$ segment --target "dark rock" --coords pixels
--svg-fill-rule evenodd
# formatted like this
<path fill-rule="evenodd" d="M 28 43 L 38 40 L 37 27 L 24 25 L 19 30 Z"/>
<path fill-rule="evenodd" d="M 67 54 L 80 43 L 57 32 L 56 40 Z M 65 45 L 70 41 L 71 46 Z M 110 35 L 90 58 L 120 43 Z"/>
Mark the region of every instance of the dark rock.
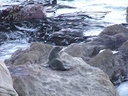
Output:
<path fill-rule="evenodd" d="M 125 61 L 125 64 L 126 70 L 128 67 L 127 63 L 128 65 L 128 41 L 124 42 L 123 45 L 117 50 L 119 51 L 118 54 L 119 55 L 121 59 Z M 128 70 L 127 70 L 127 71 L 128 71 Z"/>
<path fill-rule="evenodd" d="M 104 34 L 103 36 L 100 36 L 96 38 L 90 42 L 88 43 L 95 45 L 100 45 L 104 46 L 104 48 L 113 50 L 117 50 L 126 40 L 128 40 L 127 36 L 123 33 L 118 33 L 114 35 L 108 35 Z"/>
<path fill-rule="evenodd" d="M 128 29 L 124 26 L 120 24 L 117 24 L 109 26 L 102 31 L 99 35 L 99 36 L 108 35 L 114 35 L 118 33 L 124 33 L 127 37 L 128 35 Z"/>
<path fill-rule="evenodd" d="M 127 79 L 127 73 L 125 69 L 121 68 L 119 68 L 116 72 L 115 70 L 111 77 L 111 81 L 114 85 L 118 85 L 122 83 L 123 82 L 127 81 L 126 77 Z"/>
<path fill-rule="evenodd" d="M 103 49 L 103 47 L 101 46 L 95 45 L 91 45 L 87 43 L 80 43 L 76 44 L 78 43 L 74 43 L 70 45 L 65 48 L 64 51 L 71 55 L 71 56 L 76 57 L 80 57 L 84 60 L 87 61 L 91 58 L 98 54 L 101 49 Z"/>
<path fill-rule="evenodd" d="M 6 41 L 8 37 L 7 37 L 6 33 L 2 32 L 0 32 L 0 45 L 4 43 L 4 41 Z"/>
<path fill-rule="evenodd" d="M 11 75 L 13 79 L 13 84 L 15 89 L 19 95 L 20 96 L 51 96 L 69 96 L 67 95 L 73 96 L 77 95 L 78 96 L 103 96 L 119 96 L 115 89 L 113 85 L 110 81 L 108 76 L 101 70 L 97 68 L 91 66 L 85 63 L 81 58 L 77 57 L 73 57 L 69 55 L 66 52 L 62 51 L 64 52 L 60 52 L 60 58 L 67 64 L 71 65 L 72 67 L 72 69 L 68 71 L 61 71 L 53 70 L 50 68 L 45 67 L 46 63 L 45 62 L 38 64 L 35 62 L 32 64 L 26 65 L 25 62 L 19 61 L 17 59 L 23 58 L 21 57 L 14 59 L 19 62 L 16 63 L 19 64 L 24 63 L 21 65 L 10 65 L 9 68 Z M 29 50 L 22 54 L 23 55 L 25 56 L 26 54 L 33 55 L 28 53 L 30 53 L 30 51 L 34 51 L 34 53 L 36 53 L 38 49 L 40 56 L 35 59 L 41 61 L 39 60 L 47 61 L 46 55 L 47 57 L 50 48 L 54 46 L 43 44 L 33 43 L 30 48 L 29 48 L 25 50 Z M 33 56 L 26 56 L 26 61 L 27 60 L 29 59 L 30 61 L 34 59 Z M 38 54 L 32 54 L 36 56 Z M 46 58 L 42 58 L 43 55 Z M 14 55 L 18 55 L 17 53 Z M 69 90 L 71 91 L 66 91 Z M 24 59 L 21 60 L 24 60 L 25 58 Z"/>
<path fill-rule="evenodd" d="M 1 11 L 0 14 L 0 21 L 3 22 L 11 22 L 24 20 L 33 19 L 39 19 L 46 18 L 46 15 L 44 7 L 42 4 L 29 4 L 31 5 L 22 6 L 18 5 L 14 5 L 10 7 L 8 7 L 8 8 Z"/>
<path fill-rule="evenodd" d="M 32 4 L 25 6 L 21 9 L 19 13 L 21 16 L 21 20 L 34 19 L 39 19 L 46 18 L 46 15 L 44 7 L 42 4 Z"/>

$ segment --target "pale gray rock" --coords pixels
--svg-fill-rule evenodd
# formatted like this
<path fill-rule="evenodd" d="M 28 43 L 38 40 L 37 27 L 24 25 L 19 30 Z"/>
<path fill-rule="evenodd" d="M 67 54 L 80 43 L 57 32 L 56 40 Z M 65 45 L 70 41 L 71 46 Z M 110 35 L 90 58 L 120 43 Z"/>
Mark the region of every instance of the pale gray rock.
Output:
<path fill-rule="evenodd" d="M 68 71 L 61 71 L 53 70 L 48 67 L 46 67 L 42 66 L 46 63 L 39 64 L 25 65 L 20 65 L 14 66 L 9 68 L 14 82 L 14 87 L 20 96 L 119 96 L 115 89 L 113 85 L 110 81 L 108 76 L 101 70 L 98 68 L 92 67 L 84 62 L 81 58 L 77 57 L 73 57 L 62 51 L 60 54 L 60 58 L 67 64 L 68 64 L 73 67 Z"/>
<path fill-rule="evenodd" d="M 70 45 L 63 49 L 63 51 L 67 52 L 69 54 L 74 57 L 81 57 L 84 61 L 88 61 L 89 59 L 89 58 L 93 57 L 98 54 L 101 49 L 103 49 L 103 46 L 90 44 L 88 43 L 74 43 Z"/>
<path fill-rule="evenodd" d="M 114 35 L 118 33 L 123 33 L 128 36 L 128 29 L 124 26 L 120 24 L 114 24 L 116 25 L 111 25 L 105 28 L 99 35 L 99 36 L 108 35 Z"/>
<path fill-rule="evenodd" d="M 18 95 L 15 90 L 14 91 L 12 79 L 8 69 L 4 63 L 5 62 L 0 61 L 0 96 L 18 96 Z"/>

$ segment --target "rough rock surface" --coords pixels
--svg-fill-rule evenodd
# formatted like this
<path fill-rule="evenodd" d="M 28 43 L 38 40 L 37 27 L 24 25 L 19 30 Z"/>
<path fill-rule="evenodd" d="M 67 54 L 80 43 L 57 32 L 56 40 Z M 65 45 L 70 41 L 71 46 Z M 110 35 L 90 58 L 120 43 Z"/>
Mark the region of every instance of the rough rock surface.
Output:
<path fill-rule="evenodd" d="M 15 90 L 14 91 L 12 79 L 8 69 L 4 63 L 5 62 L 0 61 L 0 96 L 18 96 L 18 95 Z"/>
<path fill-rule="evenodd" d="M 28 4 L 30 5 L 22 6 L 18 5 L 14 5 L 5 9 L 0 11 L 0 21 L 3 22 L 12 22 L 25 20 L 32 19 L 39 19 L 46 18 L 46 15 L 44 7 L 42 4 Z"/>
<path fill-rule="evenodd" d="M 91 45 L 88 43 L 74 43 L 70 45 L 65 48 L 64 51 L 71 55 L 71 56 L 76 57 L 80 57 L 86 61 L 90 60 L 88 59 L 98 54 L 101 49 L 103 49 L 103 46 L 95 45 Z"/>
<path fill-rule="evenodd" d="M 91 58 L 89 62 L 88 63 L 93 66 L 96 67 L 100 68 L 101 69 L 106 73 L 107 73 L 107 74 L 110 78 L 112 75 L 112 73 L 115 73 L 113 72 L 121 67 L 121 63 L 120 65 L 119 63 L 115 57 L 111 50 L 107 49 L 103 51 L 96 55 L 95 57 Z"/>
<path fill-rule="evenodd" d="M 39 18 L 37 19 L 46 18 L 46 15 L 44 7 L 42 4 L 31 4 L 29 5 L 28 5 L 22 8 L 20 12 L 18 12 L 22 15 L 20 16 L 24 16 L 22 18 L 24 19 L 22 20 L 27 19 L 32 19 Z"/>
<path fill-rule="evenodd" d="M 123 61 L 125 68 L 125 69 L 128 73 L 128 41 L 125 42 L 121 45 L 123 46 L 119 46 L 121 47 L 117 50 L 119 51 L 117 55 L 117 57 L 121 59 Z"/>
<path fill-rule="evenodd" d="M 124 26 L 120 24 L 117 24 L 109 26 L 102 31 L 99 35 L 100 36 L 102 36 L 106 34 L 107 35 L 114 35 L 118 33 L 125 33 L 128 37 L 128 29 Z"/>
<path fill-rule="evenodd" d="M 67 64 L 68 64 L 73 68 L 68 71 L 62 71 L 52 70 L 51 68 L 44 66 L 47 64 L 43 63 L 39 64 L 35 64 L 25 65 L 26 64 L 18 65 L 14 65 L 9 67 L 10 72 L 13 78 L 14 83 L 14 87 L 20 96 L 119 96 L 115 90 L 112 83 L 110 82 L 109 78 L 103 71 L 98 68 L 92 67 L 84 62 L 81 58 L 77 57 L 72 57 L 62 50 L 60 53 L 60 56 L 63 61 Z M 45 49 L 45 51 L 49 51 L 49 49 Z M 33 47 L 33 49 L 37 48 L 38 47 Z M 43 44 L 43 46 L 48 46 Z"/>
<path fill-rule="evenodd" d="M 22 50 L 20 49 L 13 53 L 10 59 L 6 60 L 5 61 L 6 64 L 8 65 L 12 64 L 10 65 L 16 65 L 29 64 L 33 64 L 38 63 L 36 64 L 42 63 L 46 61 L 48 57 L 48 52 L 52 49 L 52 45 L 44 44 L 45 45 L 38 43 L 34 43 L 32 44 L 31 44 L 30 48 L 26 49 L 27 50 Z"/>

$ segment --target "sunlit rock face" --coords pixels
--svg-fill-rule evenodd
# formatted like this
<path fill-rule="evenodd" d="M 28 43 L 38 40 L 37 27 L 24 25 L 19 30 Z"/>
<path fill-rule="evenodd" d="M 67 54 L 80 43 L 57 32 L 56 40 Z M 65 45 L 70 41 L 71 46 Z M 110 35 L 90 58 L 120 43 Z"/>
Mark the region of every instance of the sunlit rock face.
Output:
<path fill-rule="evenodd" d="M 49 53 L 52 46 L 50 45 L 38 43 L 33 43 L 29 48 L 23 51 L 18 51 L 14 53 L 8 65 L 9 67 L 10 72 L 13 79 L 15 89 L 19 95 L 20 96 L 68 96 L 119 96 L 115 89 L 113 85 L 110 81 L 108 75 L 106 75 L 103 71 L 98 68 L 93 67 L 84 62 L 80 57 L 72 57 L 72 56 L 68 54 L 62 49 L 60 53 L 60 60 L 61 60 L 66 64 L 67 64 L 72 67 L 71 68 L 70 70 L 66 71 L 62 71 L 54 70 L 49 67 L 46 67 L 46 65 L 47 57 Z M 22 53 L 20 54 L 15 54 L 17 53 Z M 15 61 L 16 60 L 15 64 L 13 61 Z M 21 62 L 24 61 L 26 62 Z"/>
<path fill-rule="evenodd" d="M 18 95 L 15 90 L 14 91 L 12 79 L 10 73 L 8 69 L 4 63 L 5 62 L 0 61 L 0 96 L 18 96 Z"/>

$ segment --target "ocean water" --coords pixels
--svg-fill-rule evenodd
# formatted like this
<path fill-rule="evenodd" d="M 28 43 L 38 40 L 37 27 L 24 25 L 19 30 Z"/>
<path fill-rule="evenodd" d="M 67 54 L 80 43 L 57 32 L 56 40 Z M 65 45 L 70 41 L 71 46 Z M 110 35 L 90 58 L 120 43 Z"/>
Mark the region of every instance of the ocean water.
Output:
<path fill-rule="evenodd" d="M 75 9 L 62 9 L 56 10 L 56 12 L 55 16 L 57 16 L 61 14 L 76 12 L 83 11 L 81 12 L 86 12 L 91 16 L 97 18 L 101 16 L 102 15 L 98 13 L 107 12 L 109 13 L 105 15 L 105 17 L 97 21 L 97 22 L 102 23 L 104 24 L 102 25 L 106 26 L 114 24 L 126 23 L 126 8 L 128 4 L 128 0 L 58 0 L 58 4 L 67 5 L 72 6 L 77 8 Z M 12 53 L 16 50 L 20 48 L 24 48 L 28 47 L 29 44 L 24 40 L 21 39 L 18 41 L 19 40 L 6 42 L 4 44 L 0 46 L 0 56 L 2 60 L 3 60 L 10 57 Z M 3 8 L 3 5 L 12 5 L 21 4 L 27 1 L 32 1 L 30 0 L 0 0 L 0 10 L 4 9 L 6 7 L 4 6 Z M 96 28 L 91 29 L 84 33 L 86 35 L 97 35 L 104 29 L 95 27 Z M 32 0 L 35 2 L 44 2 L 44 0 Z M 105 22 L 107 22 L 108 23 L 103 23 Z"/>

